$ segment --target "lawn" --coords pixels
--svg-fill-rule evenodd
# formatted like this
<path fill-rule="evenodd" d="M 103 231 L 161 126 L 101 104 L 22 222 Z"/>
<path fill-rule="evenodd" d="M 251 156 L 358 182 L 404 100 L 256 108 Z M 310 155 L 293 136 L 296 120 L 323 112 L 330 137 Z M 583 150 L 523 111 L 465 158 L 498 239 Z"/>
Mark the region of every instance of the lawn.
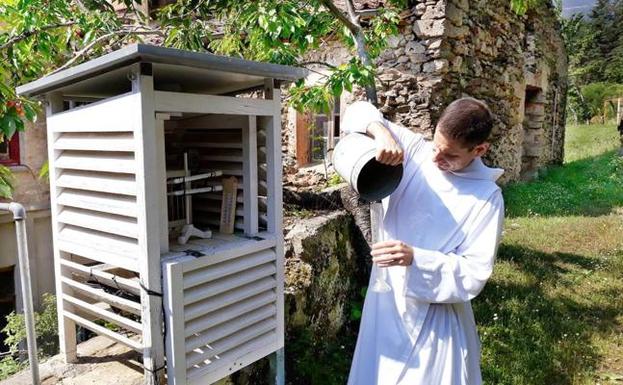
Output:
<path fill-rule="evenodd" d="M 486 384 L 540 385 L 559 384 L 623 384 L 623 160 L 616 155 L 618 140 L 615 126 L 568 126 L 567 131 L 565 164 L 545 170 L 535 182 L 511 184 L 504 189 L 507 213 L 505 231 L 493 276 L 483 292 L 473 303 L 482 341 L 484 379 Z"/>

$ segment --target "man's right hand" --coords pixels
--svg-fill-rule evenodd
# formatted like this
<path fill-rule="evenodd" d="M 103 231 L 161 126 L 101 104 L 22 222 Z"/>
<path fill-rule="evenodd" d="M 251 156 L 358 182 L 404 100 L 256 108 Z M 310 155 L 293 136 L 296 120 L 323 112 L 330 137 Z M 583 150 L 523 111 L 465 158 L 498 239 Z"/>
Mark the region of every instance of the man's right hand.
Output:
<path fill-rule="evenodd" d="M 376 145 L 376 160 L 383 164 L 392 165 L 394 166 L 399 165 L 403 162 L 404 156 L 403 150 L 394 138 L 388 128 L 386 128 L 381 122 L 371 122 L 367 128 L 367 133 L 374 138 Z"/>

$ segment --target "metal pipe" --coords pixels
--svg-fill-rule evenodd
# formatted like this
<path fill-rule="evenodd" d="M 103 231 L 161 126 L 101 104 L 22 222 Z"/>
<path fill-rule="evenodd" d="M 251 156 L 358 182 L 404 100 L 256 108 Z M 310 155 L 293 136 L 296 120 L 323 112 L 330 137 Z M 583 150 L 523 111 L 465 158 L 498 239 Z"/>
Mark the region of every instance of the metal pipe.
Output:
<path fill-rule="evenodd" d="M 21 204 L 14 202 L 9 203 L 0 203 L 0 211 L 8 211 L 12 213 L 15 224 L 18 250 L 18 267 L 20 272 L 20 276 L 25 318 L 28 353 L 29 362 L 32 376 L 32 383 L 35 385 L 40 385 L 35 326 L 34 319 L 34 313 L 32 299 L 31 282 L 28 251 L 26 226 L 25 222 L 26 216 L 26 210 Z"/>

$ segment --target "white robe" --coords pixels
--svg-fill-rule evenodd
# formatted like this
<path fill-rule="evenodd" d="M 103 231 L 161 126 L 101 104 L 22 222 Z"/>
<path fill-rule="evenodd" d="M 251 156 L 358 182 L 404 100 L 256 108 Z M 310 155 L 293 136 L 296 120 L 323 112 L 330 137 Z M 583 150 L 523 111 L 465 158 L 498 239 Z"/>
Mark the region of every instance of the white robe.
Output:
<path fill-rule="evenodd" d="M 470 301 L 479 294 L 491 274 L 503 224 L 503 200 L 500 189 L 495 182 L 504 170 L 487 168 L 478 157 L 460 172 L 446 172 L 439 170 L 432 161 L 432 144 L 410 130 L 388 122 L 373 105 L 363 102 L 356 102 L 345 111 L 342 127 L 348 132 L 365 132 L 369 123 L 376 120 L 385 123 L 404 150 L 405 158 L 403 179 L 395 192 L 383 201 L 384 215 L 384 240 L 402 240 L 414 248 L 413 264 L 407 267 L 397 266 L 388 268 L 388 279 L 393 291 L 386 293 L 377 293 L 367 290 L 359 333 L 348 385 L 477 385 L 482 383 L 480 369 L 480 345 Z M 372 271 L 369 289 L 378 270 L 375 264 Z"/>

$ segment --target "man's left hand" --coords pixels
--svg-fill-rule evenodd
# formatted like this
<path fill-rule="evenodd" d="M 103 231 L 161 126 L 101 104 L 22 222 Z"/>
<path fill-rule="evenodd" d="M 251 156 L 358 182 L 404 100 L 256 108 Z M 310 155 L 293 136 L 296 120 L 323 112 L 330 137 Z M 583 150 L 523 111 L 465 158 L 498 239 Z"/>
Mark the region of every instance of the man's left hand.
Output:
<path fill-rule="evenodd" d="M 378 267 L 401 266 L 407 266 L 412 264 L 413 258 L 413 248 L 401 241 L 395 240 L 389 240 L 376 243 L 372 246 L 371 254 L 373 262 L 377 264 Z"/>

